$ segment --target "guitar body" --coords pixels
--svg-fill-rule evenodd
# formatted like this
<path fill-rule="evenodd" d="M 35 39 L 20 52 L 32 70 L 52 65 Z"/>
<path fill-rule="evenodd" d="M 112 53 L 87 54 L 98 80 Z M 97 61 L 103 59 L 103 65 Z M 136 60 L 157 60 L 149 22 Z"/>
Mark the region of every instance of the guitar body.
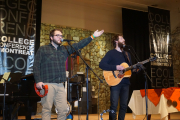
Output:
<path fill-rule="evenodd" d="M 120 75 L 120 71 L 116 70 L 118 71 L 114 71 L 114 74 L 113 71 L 103 71 L 103 73 L 106 83 L 110 86 L 114 86 L 120 83 L 123 78 L 126 77 L 131 77 L 132 72 L 130 71 L 132 70 L 129 70 L 121 74 Z M 125 68 L 128 68 L 130 66 L 126 63 L 124 62 L 121 64 L 119 64 Z"/>

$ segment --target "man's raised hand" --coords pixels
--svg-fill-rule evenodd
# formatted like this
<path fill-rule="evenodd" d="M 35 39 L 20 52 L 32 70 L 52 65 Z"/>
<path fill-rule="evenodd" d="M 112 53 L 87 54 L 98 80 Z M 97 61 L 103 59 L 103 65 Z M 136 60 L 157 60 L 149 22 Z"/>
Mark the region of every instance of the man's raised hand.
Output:
<path fill-rule="evenodd" d="M 98 31 L 97 29 L 93 34 L 94 37 L 98 37 L 102 35 L 104 31 L 105 30 Z"/>

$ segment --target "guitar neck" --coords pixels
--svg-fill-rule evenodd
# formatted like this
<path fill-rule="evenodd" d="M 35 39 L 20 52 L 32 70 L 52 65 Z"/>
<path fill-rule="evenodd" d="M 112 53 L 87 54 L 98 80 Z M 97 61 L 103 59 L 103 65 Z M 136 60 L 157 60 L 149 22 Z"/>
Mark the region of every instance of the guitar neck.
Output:
<path fill-rule="evenodd" d="M 150 61 L 148 58 L 147 60 L 145 60 L 141 62 L 138 63 L 124 69 L 126 70 L 123 71 L 127 71 L 130 70 L 134 68 L 139 64 L 144 64 Z"/>
<path fill-rule="evenodd" d="M 127 71 L 133 69 L 133 66 L 135 65 L 133 65 L 129 67 L 124 69 L 124 71 Z"/>

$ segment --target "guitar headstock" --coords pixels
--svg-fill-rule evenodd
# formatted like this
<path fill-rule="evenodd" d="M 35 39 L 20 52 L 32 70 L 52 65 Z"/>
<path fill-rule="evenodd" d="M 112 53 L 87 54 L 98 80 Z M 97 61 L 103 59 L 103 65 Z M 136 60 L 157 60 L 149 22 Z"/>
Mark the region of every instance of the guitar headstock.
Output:
<path fill-rule="evenodd" d="M 157 56 L 153 56 L 155 57 L 149 58 L 149 62 L 150 60 L 151 62 L 157 60 Z"/>

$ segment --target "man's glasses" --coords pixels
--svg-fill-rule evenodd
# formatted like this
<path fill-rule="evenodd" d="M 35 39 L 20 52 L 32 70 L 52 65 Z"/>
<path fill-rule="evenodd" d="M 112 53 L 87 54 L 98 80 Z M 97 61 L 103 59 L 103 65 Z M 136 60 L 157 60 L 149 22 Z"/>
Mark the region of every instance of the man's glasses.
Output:
<path fill-rule="evenodd" d="M 62 37 L 63 38 L 65 36 L 61 35 L 58 34 L 53 36 Z"/>

